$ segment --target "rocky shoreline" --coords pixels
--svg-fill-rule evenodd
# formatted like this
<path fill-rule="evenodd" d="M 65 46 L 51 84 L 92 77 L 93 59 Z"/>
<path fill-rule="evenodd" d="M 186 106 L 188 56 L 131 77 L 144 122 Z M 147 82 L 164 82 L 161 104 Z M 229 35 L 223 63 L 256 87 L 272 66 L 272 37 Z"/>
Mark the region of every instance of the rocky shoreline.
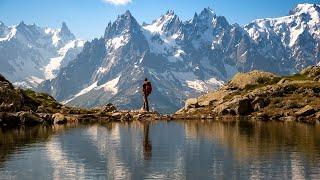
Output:
<path fill-rule="evenodd" d="M 15 87 L 6 79 L 0 74 L 0 126 L 15 126 L 24 125 L 31 126 L 41 124 L 64 124 L 68 122 L 97 122 L 124 121 L 156 119 L 162 118 L 158 112 L 130 111 L 118 110 L 111 103 L 104 106 L 90 109 L 84 109 L 65 106 L 56 101 L 54 98 L 44 93 L 38 93 L 31 90 L 25 90 Z"/>
<path fill-rule="evenodd" d="M 254 71 L 246 73 L 239 73 L 231 80 L 217 91 L 209 93 L 199 97 L 186 100 L 185 107 L 174 114 L 174 118 L 181 118 L 185 117 L 196 118 L 216 118 L 214 119 L 233 117 L 245 117 L 260 120 L 268 121 L 272 120 L 277 121 L 295 121 L 315 124 L 320 122 L 320 67 L 315 66 L 304 69 L 300 73 L 290 76 L 278 76 L 270 73 L 258 71 Z"/>
<path fill-rule="evenodd" d="M 174 114 L 170 115 L 161 115 L 156 112 L 145 112 L 137 110 L 126 111 L 124 110 L 118 110 L 111 104 L 91 109 L 84 109 L 65 106 L 56 101 L 54 98 L 44 93 L 38 93 L 31 90 L 24 90 L 15 87 L 0 74 L 0 126 L 13 126 L 26 125 L 30 126 L 40 124 L 64 124 L 68 122 L 79 122 L 83 123 L 92 122 L 128 121 L 139 120 L 143 120 L 208 119 L 237 119 L 248 118 L 256 120 L 273 121 L 295 121 L 316 124 L 320 124 L 320 67 L 308 67 L 299 73 L 292 76 L 287 76 L 281 77 L 270 73 L 258 71 L 254 71 L 246 73 L 239 73 L 231 80 L 217 91 L 212 92 L 196 98 L 192 98 L 187 100 L 184 107 Z"/>

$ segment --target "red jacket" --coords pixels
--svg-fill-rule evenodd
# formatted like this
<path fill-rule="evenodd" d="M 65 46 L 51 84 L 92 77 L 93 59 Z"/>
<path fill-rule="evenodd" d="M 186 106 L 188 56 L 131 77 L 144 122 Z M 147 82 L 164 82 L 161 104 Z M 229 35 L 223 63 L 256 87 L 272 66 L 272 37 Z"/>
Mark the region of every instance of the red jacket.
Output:
<path fill-rule="evenodd" d="M 142 89 L 144 94 L 148 96 L 151 94 L 152 90 L 152 86 L 150 81 L 144 81 L 143 85 L 143 89 Z"/>

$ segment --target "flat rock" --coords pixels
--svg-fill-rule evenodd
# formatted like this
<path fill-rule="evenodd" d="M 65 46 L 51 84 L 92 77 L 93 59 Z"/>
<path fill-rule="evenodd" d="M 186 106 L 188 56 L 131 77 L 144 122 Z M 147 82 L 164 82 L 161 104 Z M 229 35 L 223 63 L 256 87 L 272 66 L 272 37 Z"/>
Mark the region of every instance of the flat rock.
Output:
<path fill-rule="evenodd" d="M 305 106 L 295 113 L 296 116 L 308 116 L 314 114 L 316 112 L 314 108 L 312 106 L 308 105 Z"/>

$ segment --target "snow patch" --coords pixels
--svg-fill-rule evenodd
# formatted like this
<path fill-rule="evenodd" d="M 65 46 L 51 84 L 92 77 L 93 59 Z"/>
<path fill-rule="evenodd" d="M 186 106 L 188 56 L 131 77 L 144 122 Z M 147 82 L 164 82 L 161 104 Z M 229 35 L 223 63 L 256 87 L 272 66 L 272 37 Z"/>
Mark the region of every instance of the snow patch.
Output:
<path fill-rule="evenodd" d="M 111 80 L 104 84 L 98 87 L 100 88 L 98 89 L 103 88 L 104 88 L 104 91 L 107 92 L 111 92 L 112 95 L 116 94 L 118 91 L 117 85 L 121 76 L 120 74 L 119 76 L 112 80 Z"/>
<path fill-rule="evenodd" d="M 97 87 L 97 85 L 98 81 L 95 82 L 86 88 L 82 89 L 80 92 L 75 95 L 70 99 L 62 102 L 64 104 L 66 104 L 71 101 L 77 97 L 78 97 L 89 92 L 95 88 Z"/>
<path fill-rule="evenodd" d="M 152 33 L 162 33 L 162 31 L 163 27 L 167 24 L 175 17 L 174 13 L 167 13 L 166 15 L 162 16 L 151 24 L 143 27 L 145 29 L 151 32 Z"/>
<path fill-rule="evenodd" d="M 16 27 L 11 27 L 10 31 L 5 37 L 1 38 L 0 37 L 0 42 L 3 41 L 8 41 L 15 36 L 17 31 Z"/>
<path fill-rule="evenodd" d="M 104 84 L 98 86 L 98 81 L 95 82 L 86 88 L 85 88 L 71 98 L 61 103 L 66 104 L 78 97 L 87 93 L 93 90 L 99 90 L 103 88 L 103 89 L 105 92 L 109 92 L 113 95 L 117 93 L 118 91 L 117 85 L 121 76 L 120 74 L 119 76 L 114 79 L 113 79 L 109 81 Z"/>
<path fill-rule="evenodd" d="M 128 42 L 128 41 L 125 35 L 120 35 L 108 40 L 107 42 L 107 46 L 110 47 L 114 47 L 112 48 L 117 49 L 127 44 Z"/>
<path fill-rule="evenodd" d="M 60 30 L 58 29 L 46 28 L 45 31 L 46 34 L 51 35 L 51 39 L 52 43 L 55 47 L 57 47 L 60 40 L 59 34 Z"/>
<path fill-rule="evenodd" d="M 320 31 L 319 27 L 320 21 L 320 15 L 315 6 L 319 7 L 319 5 L 307 4 L 301 4 L 297 5 L 292 14 L 290 15 L 277 18 L 271 18 L 259 19 L 255 20 L 250 24 L 245 26 L 245 29 L 253 40 L 257 41 L 260 35 L 265 35 L 268 39 L 272 33 L 276 33 L 280 37 L 283 44 L 290 47 L 294 46 L 294 45 L 300 34 L 302 34 L 307 28 L 311 35 L 312 35 L 316 38 L 320 36 Z M 304 18 L 306 13 L 311 18 Z M 249 26 L 253 26 L 250 29 Z"/>
<path fill-rule="evenodd" d="M 190 88 L 202 93 L 207 92 L 211 91 L 209 90 L 214 90 L 223 85 L 225 83 L 222 81 L 220 81 L 215 78 L 210 78 L 206 80 L 200 80 L 194 73 L 190 72 L 173 72 L 173 75 L 183 84 Z"/>
<path fill-rule="evenodd" d="M 50 62 L 44 67 L 44 74 L 46 79 L 52 79 L 56 77 L 56 71 L 60 69 L 62 62 L 66 55 L 69 50 L 75 48 L 79 47 L 83 47 L 84 45 L 84 41 L 80 40 L 74 40 L 68 43 L 63 47 L 58 50 L 58 57 L 50 58 Z"/>
<path fill-rule="evenodd" d="M 27 81 L 31 83 L 31 84 L 35 86 L 39 84 L 45 80 L 40 78 L 39 78 L 35 76 L 31 76 L 25 79 L 27 80 Z"/>

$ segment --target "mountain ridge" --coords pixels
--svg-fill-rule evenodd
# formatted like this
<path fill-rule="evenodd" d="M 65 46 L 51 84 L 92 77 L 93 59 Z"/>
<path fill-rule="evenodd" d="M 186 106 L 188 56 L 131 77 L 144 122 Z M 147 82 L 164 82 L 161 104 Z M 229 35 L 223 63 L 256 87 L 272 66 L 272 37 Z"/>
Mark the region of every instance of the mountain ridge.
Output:
<path fill-rule="evenodd" d="M 76 55 L 81 51 L 84 41 L 75 38 L 75 35 L 70 31 L 65 22 L 62 23 L 61 29 L 55 29 L 37 26 L 35 23 L 31 24 L 27 24 L 22 20 L 18 25 L 8 26 L 1 22 L 0 25 L 0 61 L 4 66 L 0 68 L 0 72 L 4 74 L 16 85 L 29 88 L 32 88 L 36 86 L 41 82 L 46 79 L 54 78 L 61 66 L 65 66 L 70 61 L 74 59 Z"/>
<path fill-rule="evenodd" d="M 143 79 L 147 76 L 155 86 L 154 93 L 151 97 L 151 106 L 162 112 L 173 112 L 183 105 L 184 100 L 218 88 L 232 77 L 236 72 L 245 72 L 257 69 L 272 72 L 278 74 L 291 74 L 297 72 L 304 67 L 317 64 L 320 58 L 319 46 L 319 24 L 314 22 L 319 22 L 319 5 L 307 4 L 302 4 L 293 9 L 287 17 L 259 19 L 244 26 L 236 24 L 230 24 L 224 16 L 218 16 L 209 8 L 203 9 L 199 14 L 195 13 L 193 20 L 181 21 L 174 11 L 169 11 L 151 23 L 140 25 L 128 10 L 106 26 L 104 37 L 87 43 L 89 50 L 81 52 L 72 65 L 68 65 L 55 78 L 46 81 L 39 86 L 39 90 L 50 93 L 60 101 L 65 101 L 70 105 L 92 107 L 111 102 L 121 108 L 139 108 L 141 104 L 140 85 Z M 82 56 L 85 63 L 85 57 L 92 57 L 97 49 L 100 53 L 91 60 L 93 64 L 88 74 L 87 67 L 79 62 Z M 70 85 L 68 79 L 87 72 L 86 76 L 80 75 L 82 81 L 71 80 L 76 84 Z M 295 32 L 296 41 L 291 41 L 292 32 Z"/>

